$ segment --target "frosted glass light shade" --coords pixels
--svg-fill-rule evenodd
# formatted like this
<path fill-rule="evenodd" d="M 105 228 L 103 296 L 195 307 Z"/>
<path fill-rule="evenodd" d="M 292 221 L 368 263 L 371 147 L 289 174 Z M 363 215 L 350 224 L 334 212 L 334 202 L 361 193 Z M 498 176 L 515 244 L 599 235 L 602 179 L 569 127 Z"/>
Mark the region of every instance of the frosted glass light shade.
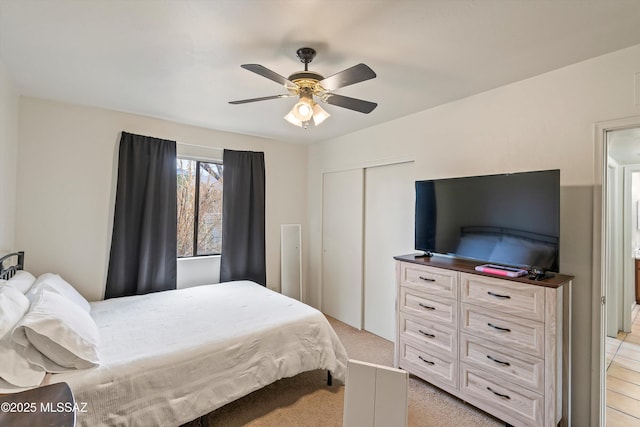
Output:
<path fill-rule="evenodd" d="M 320 124 L 329 117 L 330 117 L 330 114 L 323 109 L 319 104 L 315 104 L 313 107 L 313 120 L 316 127 Z"/>
<path fill-rule="evenodd" d="M 286 120 L 290 123 L 297 126 L 302 127 L 302 121 L 300 121 L 291 111 L 283 118 Z"/>

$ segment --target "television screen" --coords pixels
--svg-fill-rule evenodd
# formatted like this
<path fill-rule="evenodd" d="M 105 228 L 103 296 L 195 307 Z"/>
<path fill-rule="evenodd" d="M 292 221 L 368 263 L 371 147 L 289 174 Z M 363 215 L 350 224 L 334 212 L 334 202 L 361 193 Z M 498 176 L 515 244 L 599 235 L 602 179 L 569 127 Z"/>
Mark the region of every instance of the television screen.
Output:
<path fill-rule="evenodd" d="M 431 253 L 446 254 L 486 262 L 518 267 L 536 267 L 558 272 L 560 213 L 560 170 L 554 170 L 529 172 L 420 181 L 416 181 L 415 230 L 415 249 Z"/>

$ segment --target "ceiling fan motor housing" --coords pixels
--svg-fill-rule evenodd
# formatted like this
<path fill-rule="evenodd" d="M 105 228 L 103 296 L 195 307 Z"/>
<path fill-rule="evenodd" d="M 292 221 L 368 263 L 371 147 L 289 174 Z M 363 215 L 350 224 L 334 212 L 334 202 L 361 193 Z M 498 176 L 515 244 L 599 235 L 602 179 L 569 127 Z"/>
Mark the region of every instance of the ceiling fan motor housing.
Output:
<path fill-rule="evenodd" d="M 306 71 L 301 71 L 294 73 L 289 76 L 289 80 L 295 82 L 293 83 L 298 83 L 298 80 L 313 80 L 316 82 L 323 80 L 324 78 L 321 74 L 311 71 L 310 71 L 304 70 Z"/>
<path fill-rule="evenodd" d="M 300 58 L 301 62 L 305 64 L 305 70 L 307 70 L 307 63 L 308 65 L 312 61 L 316 54 L 316 52 L 313 48 L 305 47 L 301 47 L 303 48 L 299 48 L 296 52 L 297 56 Z"/>

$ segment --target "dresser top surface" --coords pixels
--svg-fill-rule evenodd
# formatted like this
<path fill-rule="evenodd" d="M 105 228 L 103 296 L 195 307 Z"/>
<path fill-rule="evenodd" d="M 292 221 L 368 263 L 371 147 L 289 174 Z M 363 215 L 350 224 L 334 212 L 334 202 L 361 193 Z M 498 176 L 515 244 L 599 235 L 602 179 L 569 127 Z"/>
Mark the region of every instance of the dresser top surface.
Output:
<path fill-rule="evenodd" d="M 538 280 L 530 280 L 527 276 L 519 277 L 508 277 L 476 271 L 474 267 L 487 263 L 440 255 L 426 256 L 418 254 L 409 254 L 409 255 L 394 256 L 395 260 L 409 263 L 446 269 L 469 273 L 496 278 L 538 286 L 558 288 L 571 281 L 575 277 L 552 272 L 553 276 Z"/>

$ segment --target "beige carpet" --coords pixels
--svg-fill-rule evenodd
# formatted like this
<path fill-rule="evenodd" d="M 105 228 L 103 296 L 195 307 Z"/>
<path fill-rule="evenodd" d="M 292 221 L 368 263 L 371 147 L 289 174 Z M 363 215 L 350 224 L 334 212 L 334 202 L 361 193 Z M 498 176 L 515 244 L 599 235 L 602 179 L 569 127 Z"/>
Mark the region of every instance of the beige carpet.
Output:
<path fill-rule="evenodd" d="M 283 426 L 320 427 L 342 426 L 344 386 L 335 382 L 333 387 L 326 386 L 326 371 L 314 371 L 301 374 L 295 377 L 281 380 L 227 405 L 188 425 L 192 427 L 202 425 L 232 427 L 246 426 L 259 427 Z M 409 426 L 431 427 L 504 426 L 502 422 L 417 378 L 411 377 L 409 385 Z M 367 332 L 357 330 L 334 319 L 328 318 L 342 341 L 350 358 L 388 366 L 393 366 L 393 343 Z"/>

